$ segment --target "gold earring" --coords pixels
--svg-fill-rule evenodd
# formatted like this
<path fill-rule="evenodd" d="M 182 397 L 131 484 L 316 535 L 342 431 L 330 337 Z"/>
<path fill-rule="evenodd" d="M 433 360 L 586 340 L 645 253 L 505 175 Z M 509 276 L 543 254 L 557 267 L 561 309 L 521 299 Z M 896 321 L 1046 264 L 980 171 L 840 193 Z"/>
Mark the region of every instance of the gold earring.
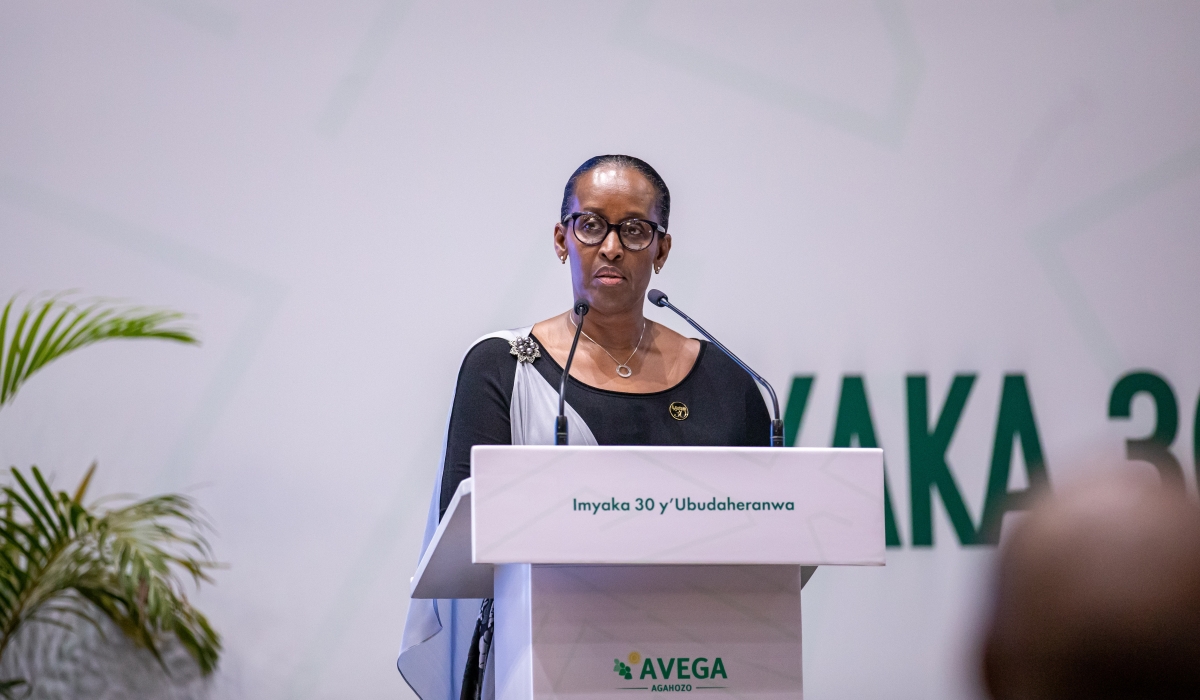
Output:
<path fill-rule="evenodd" d="M 661 266 L 655 266 L 654 270 L 655 274 L 659 274 L 661 270 Z"/>
<path fill-rule="evenodd" d="M 568 255 L 562 255 L 560 258 L 561 264 L 565 264 L 567 260 Z"/>

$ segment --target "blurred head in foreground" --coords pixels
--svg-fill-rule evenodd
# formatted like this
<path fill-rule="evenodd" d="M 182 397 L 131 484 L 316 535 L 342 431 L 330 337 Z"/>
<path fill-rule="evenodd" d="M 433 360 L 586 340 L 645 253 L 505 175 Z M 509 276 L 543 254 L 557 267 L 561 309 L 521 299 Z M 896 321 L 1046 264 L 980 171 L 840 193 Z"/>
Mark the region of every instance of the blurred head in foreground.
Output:
<path fill-rule="evenodd" d="M 1200 698 L 1200 509 L 1177 490 L 1142 481 L 1112 477 L 1042 501 L 1017 528 L 1001 556 L 993 617 L 984 646 L 984 679 L 991 696 L 997 700 L 1132 698 Z"/>

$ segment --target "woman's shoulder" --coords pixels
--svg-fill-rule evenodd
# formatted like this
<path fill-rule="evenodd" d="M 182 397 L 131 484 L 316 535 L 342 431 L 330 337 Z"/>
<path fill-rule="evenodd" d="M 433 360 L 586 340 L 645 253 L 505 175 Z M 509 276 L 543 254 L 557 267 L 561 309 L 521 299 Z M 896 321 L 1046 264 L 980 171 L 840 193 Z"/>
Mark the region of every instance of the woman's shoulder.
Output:
<path fill-rule="evenodd" d="M 754 379 L 739 365 L 722 350 L 708 342 L 703 342 L 703 350 L 697 361 L 697 370 L 722 383 L 753 388 L 757 391 Z"/>
<path fill-rule="evenodd" d="M 511 346 L 511 342 L 506 338 L 495 336 L 485 336 L 474 343 L 470 346 L 464 358 L 464 362 L 486 358 L 494 359 L 503 355 L 508 356 Z"/>
<path fill-rule="evenodd" d="M 499 364 L 505 367 L 514 363 L 524 355 L 537 356 L 540 349 L 536 342 L 530 337 L 532 326 L 523 328 L 503 330 L 490 333 L 479 338 L 467 349 L 462 362 L 462 367 L 493 367 Z"/>
<path fill-rule="evenodd" d="M 463 360 L 463 366 L 483 364 L 491 365 L 501 361 L 507 364 L 517 361 L 517 352 L 524 349 L 522 341 L 528 337 L 528 329 L 498 331 L 488 334 L 476 340 L 468 349 Z"/>
<path fill-rule="evenodd" d="M 469 347 L 462 360 L 458 375 L 458 391 L 463 391 L 472 386 L 484 386 L 507 387 L 511 385 L 515 375 L 515 369 L 518 359 L 513 353 L 513 346 L 510 341 L 520 337 L 510 332 L 503 332 L 495 334 L 490 334 L 477 340 Z"/>

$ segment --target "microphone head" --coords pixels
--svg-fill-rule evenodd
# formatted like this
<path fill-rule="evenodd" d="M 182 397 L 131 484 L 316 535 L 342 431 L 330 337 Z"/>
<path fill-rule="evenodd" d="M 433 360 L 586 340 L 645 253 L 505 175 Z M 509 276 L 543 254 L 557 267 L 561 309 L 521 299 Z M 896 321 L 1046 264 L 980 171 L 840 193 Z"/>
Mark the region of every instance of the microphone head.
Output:
<path fill-rule="evenodd" d="M 647 294 L 647 299 L 653 304 L 660 307 L 664 307 L 668 300 L 666 295 L 658 289 L 651 289 Z"/>
<path fill-rule="evenodd" d="M 590 307 L 587 302 L 582 300 L 578 300 L 574 305 L 574 309 L 575 313 L 581 317 L 586 315 L 589 311 Z"/>

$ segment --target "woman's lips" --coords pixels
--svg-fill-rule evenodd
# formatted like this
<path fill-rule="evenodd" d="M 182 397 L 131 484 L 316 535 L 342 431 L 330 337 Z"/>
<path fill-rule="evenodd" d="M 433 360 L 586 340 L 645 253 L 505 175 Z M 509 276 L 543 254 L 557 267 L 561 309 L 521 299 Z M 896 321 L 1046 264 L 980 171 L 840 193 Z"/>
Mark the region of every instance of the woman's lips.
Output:
<path fill-rule="evenodd" d="M 625 279 L 620 273 L 614 270 L 609 269 L 607 270 L 600 270 L 595 274 L 595 278 L 601 285 L 612 286 L 622 283 Z"/>

